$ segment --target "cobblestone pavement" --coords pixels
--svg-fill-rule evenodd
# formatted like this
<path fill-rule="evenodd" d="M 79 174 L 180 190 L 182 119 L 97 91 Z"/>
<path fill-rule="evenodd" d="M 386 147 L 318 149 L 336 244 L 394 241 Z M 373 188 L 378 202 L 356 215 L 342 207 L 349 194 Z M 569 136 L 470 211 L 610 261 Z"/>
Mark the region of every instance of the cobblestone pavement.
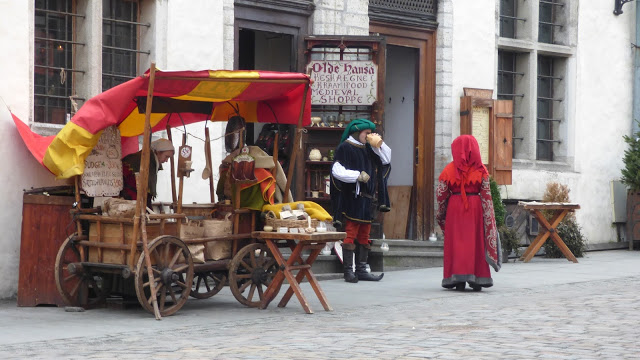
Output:
<path fill-rule="evenodd" d="M 318 311 L 312 315 L 297 314 L 288 317 L 285 309 L 271 308 L 257 313 L 269 316 L 248 317 L 209 325 L 205 324 L 188 325 L 183 322 L 169 329 L 147 328 L 93 336 L 41 341 L 25 341 L 0 346 L 0 357 L 6 359 L 316 359 L 551 359 L 640 359 L 640 317 L 639 276 L 632 277 L 516 289 L 455 292 L 443 290 L 448 296 L 417 301 L 413 298 L 393 304 L 371 306 L 361 309 L 354 307 L 331 312 Z M 89 323 L 89 327 L 101 324 Z"/>

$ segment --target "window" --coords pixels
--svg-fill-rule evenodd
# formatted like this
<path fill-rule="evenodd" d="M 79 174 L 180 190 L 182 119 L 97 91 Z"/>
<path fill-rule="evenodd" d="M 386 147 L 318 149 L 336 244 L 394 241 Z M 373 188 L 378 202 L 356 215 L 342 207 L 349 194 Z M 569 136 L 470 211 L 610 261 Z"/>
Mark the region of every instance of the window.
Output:
<path fill-rule="evenodd" d="M 71 97 L 74 96 L 74 73 L 81 72 L 73 68 L 74 45 L 85 45 L 74 42 L 74 33 L 75 19 L 78 15 L 74 13 L 74 4 L 72 0 L 39 0 L 35 2 L 34 35 L 34 121 L 39 123 L 58 124 L 65 124 L 68 116 L 74 111 Z"/>
<path fill-rule="evenodd" d="M 539 7 L 539 20 L 538 41 L 540 42 L 552 44 L 556 42 L 556 28 L 560 28 L 564 27 L 559 22 L 561 14 L 557 9 L 565 6 L 557 0 L 540 0 Z"/>
<path fill-rule="evenodd" d="M 103 0 L 103 26 L 102 59 L 103 63 L 102 76 L 102 87 L 103 91 L 130 80 L 138 75 L 138 53 L 150 54 L 150 51 L 138 51 L 139 43 L 139 26 L 151 26 L 147 24 L 138 23 L 139 13 L 139 0 Z"/>
<path fill-rule="evenodd" d="M 497 99 L 502 100 L 513 100 L 513 116 L 514 124 L 512 138 L 521 142 L 524 138 L 516 132 L 517 126 L 524 117 L 519 114 L 519 106 L 520 101 L 525 95 L 519 92 L 517 84 L 525 76 L 525 72 L 517 72 L 518 53 L 500 50 L 498 53 L 498 88 Z M 520 150 L 515 141 L 513 143 L 513 157 L 517 157 L 516 152 Z"/>
<path fill-rule="evenodd" d="M 499 23 L 497 84 L 497 99 L 513 100 L 513 157 L 519 159 L 564 162 L 569 159 L 565 140 L 570 129 L 570 119 L 566 119 L 567 109 L 567 98 L 571 99 L 572 94 L 567 93 L 569 88 L 564 80 L 567 73 L 567 68 L 572 62 L 568 61 L 575 53 L 577 21 L 569 21 L 568 14 L 577 14 L 577 3 L 564 0 L 501 0 L 499 4 L 500 8 L 496 19 Z M 539 24 L 528 24 L 517 17 L 535 18 L 534 13 L 538 12 Z"/>
<path fill-rule="evenodd" d="M 516 34 L 517 8 L 516 10 L 517 0 L 500 0 L 500 36 L 507 38 L 516 38 Z"/>
<path fill-rule="evenodd" d="M 562 78 L 554 76 L 554 65 L 555 61 L 552 57 L 544 56 L 538 56 L 538 77 L 537 82 L 538 86 L 537 109 L 537 137 L 536 141 L 537 159 L 544 160 L 553 161 L 554 157 L 553 144 L 562 142 L 556 138 L 558 133 L 555 129 L 561 120 L 557 117 L 558 111 L 554 111 L 556 102 L 562 102 L 561 98 L 555 98 L 554 83 L 556 81 L 562 80 Z"/>

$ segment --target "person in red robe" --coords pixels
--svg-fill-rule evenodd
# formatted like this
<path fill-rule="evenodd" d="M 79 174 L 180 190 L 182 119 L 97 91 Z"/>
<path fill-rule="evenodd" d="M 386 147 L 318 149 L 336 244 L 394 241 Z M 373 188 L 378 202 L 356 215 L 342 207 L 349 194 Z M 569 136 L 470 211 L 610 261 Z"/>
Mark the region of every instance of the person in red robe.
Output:
<path fill-rule="evenodd" d="M 451 146 L 453 159 L 440 174 L 436 192 L 438 207 L 436 218 L 444 234 L 444 263 L 442 287 L 450 289 L 464 290 L 467 282 L 474 291 L 479 291 L 484 287 L 492 287 L 493 283 L 489 266 L 493 267 L 495 271 L 499 271 L 502 259 L 491 194 L 489 175 L 482 161 L 477 140 L 472 135 L 461 135 L 454 140 Z"/>

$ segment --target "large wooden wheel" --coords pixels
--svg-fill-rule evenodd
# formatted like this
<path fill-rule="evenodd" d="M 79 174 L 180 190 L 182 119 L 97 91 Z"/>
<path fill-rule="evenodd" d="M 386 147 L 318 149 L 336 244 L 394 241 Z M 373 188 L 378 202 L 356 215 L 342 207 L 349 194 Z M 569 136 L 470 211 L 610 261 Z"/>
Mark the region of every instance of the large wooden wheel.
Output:
<path fill-rule="evenodd" d="M 186 244 L 176 237 L 170 236 L 160 236 L 152 241 L 149 245 L 149 251 L 154 279 L 154 285 L 150 284 L 147 268 L 144 257 L 144 252 L 140 254 L 136 268 L 135 281 L 135 290 L 140 303 L 149 313 L 154 313 L 150 285 L 156 289 L 156 298 L 161 316 L 169 316 L 178 311 L 188 299 L 191 289 L 194 273 L 192 256 Z"/>
<path fill-rule="evenodd" d="M 192 289 L 190 293 L 191 296 L 198 299 L 203 299 L 211 297 L 215 295 L 223 288 L 227 281 L 227 275 L 225 272 L 221 272 L 207 271 L 209 272 L 196 273 L 194 277 Z"/>
<path fill-rule="evenodd" d="M 239 302 L 250 307 L 259 307 L 264 294 L 264 292 L 273 279 L 278 270 L 277 262 L 265 245 L 255 243 L 244 247 L 235 255 L 230 264 L 229 273 L 229 285 L 232 293 Z"/>
<path fill-rule="evenodd" d="M 112 278 L 110 274 L 104 274 L 94 273 L 82 268 L 79 264 L 82 260 L 78 249 L 72 240 L 73 235 L 65 240 L 61 246 L 56 257 L 55 268 L 55 276 L 56 286 L 63 300 L 67 305 L 72 306 L 92 307 L 103 302 L 109 294 Z"/>

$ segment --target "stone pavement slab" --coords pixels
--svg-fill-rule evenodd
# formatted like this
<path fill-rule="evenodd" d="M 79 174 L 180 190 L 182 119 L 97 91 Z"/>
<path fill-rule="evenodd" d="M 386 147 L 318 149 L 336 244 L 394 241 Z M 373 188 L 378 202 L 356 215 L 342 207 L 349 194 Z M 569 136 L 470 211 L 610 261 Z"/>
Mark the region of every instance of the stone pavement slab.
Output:
<path fill-rule="evenodd" d="M 638 359 L 639 347 L 640 299 L 637 288 L 640 277 L 640 252 L 607 251 L 588 253 L 577 265 L 562 259 L 535 258 L 529 263 L 507 263 L 494 277 L 494 286 L 481 292 L 444 290 L 440 286 L 442 268 L 389 272 L 381 282 L 349 284 L 337 279 L 320 282 L 335 311 L 325 312 L 306 283 L 302 287 L 316 313 L 307 316 L 295 298 L 284 308 L 276 308 L 277 300 L 266 310 L 251 309 L 239 304 L 226 288 L 212 298 L 204 300 L 190 299 L 176 315 L 157 321 L 148 313 L 140 309 L 100 309 L 71 314 L 55 307 L 17 308 L 14 301 L 0 301 L 0 318 L 4 321 L 0 331 L 0 357 L 8 359 L 114 359 L 138 359 L 157 358 L 180 359 L 399 359 L 425 358 L 522 359 L 534 358 L 567 359 Z"/>

